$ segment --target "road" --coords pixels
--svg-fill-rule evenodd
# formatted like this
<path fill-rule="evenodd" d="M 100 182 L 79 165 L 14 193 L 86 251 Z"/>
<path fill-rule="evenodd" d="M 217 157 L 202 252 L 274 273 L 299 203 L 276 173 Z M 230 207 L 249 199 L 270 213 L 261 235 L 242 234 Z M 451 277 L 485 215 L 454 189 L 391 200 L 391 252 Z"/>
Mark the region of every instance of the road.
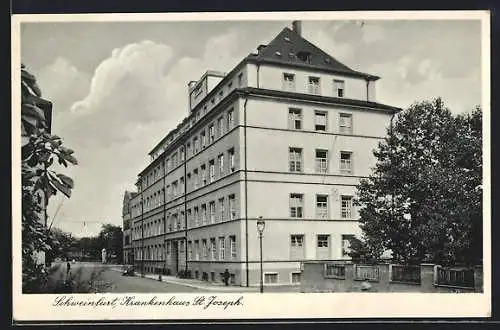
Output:
<path fill-rule="evenodd" d="M 177 293 L 182 292 L 186 293 L 193 292 L 200 292 L 201 290 L 192 287 L 169 283 L 156 281 L 151 279 L 132 276 L 122 276 L 121 272 L 116 271 L 111 269 L 112 265 L 103 265 L 96 263 L 90 263 L 78 262 L 71 265 L 71 273 L 77 274 L 80 268 L 81 270 L 81 277 L 84 281 L 90 279 L 93 270 L 102 269 L 102 273 L 100 274 L 99 281 L 111 284 L 111 288 L 106 292 L 119 293 Z M 66 264 L 61 264 L 61 268 L 60 271 L 65 272 L 66 268 Z"/>

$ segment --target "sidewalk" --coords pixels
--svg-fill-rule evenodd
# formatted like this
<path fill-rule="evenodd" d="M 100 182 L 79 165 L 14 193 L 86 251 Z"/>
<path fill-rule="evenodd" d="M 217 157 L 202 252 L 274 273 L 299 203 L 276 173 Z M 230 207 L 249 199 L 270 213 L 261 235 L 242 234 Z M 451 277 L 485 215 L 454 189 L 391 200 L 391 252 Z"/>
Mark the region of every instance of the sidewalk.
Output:
<path fill-rule="evenodd" d="M 194 279 L 182 279 L 172 276 L 162 275 L 162 282 L 170 283 L 180 285 L 196 288 L 202 290 L 218 292 L 259 292 L 259 288 L 257 287 L 226 286 L 220 283 L 208 282 L 200 280 Z M 158 275 L 152 274 L 144 274 L 144 278 L 152 279 L 153 280 L 158 281 Z M 111 270 L 119 272 L 123 272 L 123 268 L 114 267 L 110 267 Z M 137 277 L 141 277 L 140 273 L 136 273 L 135 276 Z"/>

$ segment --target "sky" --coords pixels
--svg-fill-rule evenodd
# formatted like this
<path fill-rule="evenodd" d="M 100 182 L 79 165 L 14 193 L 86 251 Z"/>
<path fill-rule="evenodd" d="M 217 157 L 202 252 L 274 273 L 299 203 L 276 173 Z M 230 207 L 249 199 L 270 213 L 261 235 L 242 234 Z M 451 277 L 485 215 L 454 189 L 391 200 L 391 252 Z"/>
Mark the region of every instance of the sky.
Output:
<path fill-rule="evenodd" d="M 70 200 L 58 195 L 51 199 L 48 210 L 49 222 L 54 221 L 54 225 L 79 237 L 97 234 L 104 223 L 120 225 L 124 190 L 134 190 L 138 174 L 149 161 L 148 152 L 188 114 L 187 83 L 192 80 L 198 80 L 206 70 L 230 71 L 242 58 L 255 51 L 258 45 L 268 43 L 285 27 L 291 27 L 291 21 L 271 21 L 91 22 L 37 22 L 21 24 L 21 60 L 37 78 L 43 97 L 53 102 L 53 133 L 64 138 L 64 145 L 74 150 L 80 165 L 59 170 L 71 176 L 76 183 Z M 378 20 L 358 21 L 323 20 L 302 22 L 302 36 L 353 69 L 382 77 L 377 83 L 377 102 L 404 108 L 415 102 L 440 96 L 454 114 L 468 112 L 481 102 L 481 28 L 479 20 Z"/>

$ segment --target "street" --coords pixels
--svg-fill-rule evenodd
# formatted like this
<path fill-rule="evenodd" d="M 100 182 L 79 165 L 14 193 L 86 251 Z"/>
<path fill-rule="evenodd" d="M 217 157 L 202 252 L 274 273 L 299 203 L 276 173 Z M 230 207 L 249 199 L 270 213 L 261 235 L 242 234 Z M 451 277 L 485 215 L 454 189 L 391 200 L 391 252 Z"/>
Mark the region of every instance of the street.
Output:
<path fill-rule="evenodd" d="M 111 289 L 106 292 L 119 293 L 170 293 L 174 292 L 176 293 L 183 292 L 187 293 L 192 292 L 200 292 L 201 290 L 187 286 L 164 282 L 159 282 L 151 279 L 132 276 L 122 276 L 122 273 L 111 269 L 113 267 L 118 267 L 115 265 L 104 265 L 97 263 L 78 262 L 76 263 L 71 263 L 71 273 L 75 274 L 80 268 L 82 271 L 81 277 L 84 281 L 90 279 L 93 270 L 105 268 L 98 281 L 111 284 Z M 59 272 L 66 272 L 66 264 L 62 262 Z"/>

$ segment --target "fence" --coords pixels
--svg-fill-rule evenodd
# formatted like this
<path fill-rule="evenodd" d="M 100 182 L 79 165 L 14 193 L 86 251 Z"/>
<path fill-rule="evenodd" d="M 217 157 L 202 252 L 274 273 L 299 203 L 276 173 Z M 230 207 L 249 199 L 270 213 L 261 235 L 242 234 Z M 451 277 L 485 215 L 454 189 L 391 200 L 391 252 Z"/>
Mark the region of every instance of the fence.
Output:
<path fill-rule="evenodd" d="M 325 264 L 325 278 L 330 278 L 345 279 L 346 274 L 345 271 L 345 265 L 339 264 Z"/>
<path fill-rule="evenodd" d="M 384 292 L 464 292 L 483 292 L 483 271 L 481 266 L 476 266 L 471 269 L 454 267 L 446 268 L 435 264 L 405 265 L 396 265 L 388 263 L 382 263 L 374 265 L 358 264 L 331 260 L 319 262 L 315 261 L 301 263 L 301 292 L 360 292 L 366 281 L 370 281 L 371 291 Z"/>
<path fill-rule="evenodd" d="M 375 265 L 355 265 L 354 278 L 356 280 L 366 280 L 377 281 L 379 278 L 379 270 L 377 266 Z"/>
<path fill-rule="evenodd" d="M 474 280 L 474 269 L 469 268 L 457 269 L 437 267 L 437 285 L 450 286 L 468 288 L 474 288 L 475 283 Z"/>
<path fill-rule="evenodd" d="M 421 284 L 421 271 L 420 266 L 416 265 L 391 265 L 391 281 L 395 282 L 408 283 Z"/>

